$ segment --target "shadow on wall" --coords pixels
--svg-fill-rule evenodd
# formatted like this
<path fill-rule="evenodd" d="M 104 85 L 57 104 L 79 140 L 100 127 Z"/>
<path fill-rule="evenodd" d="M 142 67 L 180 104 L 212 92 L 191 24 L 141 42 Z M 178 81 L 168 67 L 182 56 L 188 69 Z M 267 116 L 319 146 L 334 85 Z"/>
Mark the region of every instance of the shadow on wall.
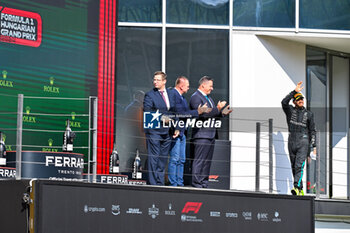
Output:
<path fill-rule="evenodd" d="M 276 184 L 277 192 L 280 194 L 289 194 L 289 192 L 293 186 L 293 179 L 292 175 L 290 162 L 287 148 L 285 148 L 285 140 L 281 132 L 279 131 L 275 134 L 273 134 L 273 145 L 275 153 L 275 157 L 276 165 L 275 170 L 276 180 Z"/>
<path fill-rule="evenodd" d="M 269 36 L 258 36 L 258 38 L 261 43 L 271 55 L 274 59 L 288 76 L 295 85 L 300 81 L 305 81 L 305 75 L 300 75 L 304 73 L 306 69 L 305 60 L 305 45 L 302 44 L 281 39 L 274 38 Z M 286 96 L 289 93 L 285 93 Z"/>

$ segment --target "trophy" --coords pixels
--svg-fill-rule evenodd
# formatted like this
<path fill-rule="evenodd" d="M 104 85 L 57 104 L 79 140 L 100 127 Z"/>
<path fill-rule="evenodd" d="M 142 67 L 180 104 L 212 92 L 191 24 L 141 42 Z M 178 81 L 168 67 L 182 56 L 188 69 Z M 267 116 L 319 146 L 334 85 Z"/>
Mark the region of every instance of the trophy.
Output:
<path fill-rule="evenodd" d="M 73 152 L 73 141 L 76 136 L 77 135 L 73 132 L 72 131 L 70 127 L 70 122 L 68 118 L 67 120 L 67 124 L 66 129 L 63 135 L 63 149 L 61 149 L 65 152 Z"/>
<path fill-rule="evenodd" d="M 141 164 L 141 160 L 139 156 L 139 151 L 140 150 L 136 149 L 136 154 L 135 159 L 133 165 L 132 179 L 142 179 Z"/>
<path fill-rule="evenodd" d="M 119 172 L 119 157 L 118 153 L 116 149 L 116 147 L 115 145 L 112 154 L 111 152 L 110 158 L 110 162 L 109 166 L 110 164 L 109 170 L 110 174 L 118 174 Z"/>
<path fill-rule="evenodd" d="M 6 152 L 5 141 L 4 143 L 2 132 L 0 132 L 0 165 L 6 166 Z"/>

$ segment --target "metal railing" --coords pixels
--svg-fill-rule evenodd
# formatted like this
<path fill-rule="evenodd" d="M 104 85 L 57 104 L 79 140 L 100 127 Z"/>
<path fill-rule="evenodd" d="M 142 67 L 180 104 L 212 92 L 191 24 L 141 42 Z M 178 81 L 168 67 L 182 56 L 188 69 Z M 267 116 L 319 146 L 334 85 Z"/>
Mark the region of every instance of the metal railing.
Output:
<path fill-rule="evenodd" d="M 217 162 L 226 163 L 230 165 L 234 164 L 243 166 L 248 165 L 250 169 L 255 171 L 248 174 L 236 174 L 231 172 L 227 176 L 233 183 L 241 179 L 247 179 L 251 180 L 251 187 L 247 191 L 274 193 L 282 193 L 277 184 L 284 183 L 291 183 L 290 177 L 283 176 L 281 173 L 286 174 L 291 172 L 290 164 L 288 164 L 289 157 L 287 150 L 281 151 L 276 150 L 276 143 L 287 148 L 288 141 L 282 137 L 275 137 L 275 132 L 281 130 L 287 134 L 288 131 L 285 125 L 282 126 L 275 123 L 272 118 L 266 120 L 252 119 L 240 119 L 232 117 L 229 120 L 231 125 L 239 121 L 249 122 L 250 125 L 255 125 L 255 130 L 250 130 L 238 132 L 230 130 L 229 133 L 244 133 L 250 135 L 253 140 L 246 144 L 239 144 L 234 141 L 231 145 L 231 152 L 237 149 L 241 150 L 246 150 L 250 157 L 245 160 L 240 157 L 240 160 L 234 159 L 236 155 L 232 154 L 230 159 L 226 161 L 213 160 L 212 162 Z M 89 135 L 86 144 L 79 148 L 86 150 L 85 159 L 86 162 L 85 167 L 88 176 L 87 182 L 96 182 L 97 170 L 98 163 L 97 158 L 97 120 L 98 116 L 97 107 L 97 97 L 82 99 L 89 102 L 89 112 L 78 116 L 89 118 L 89 126 L 87 131 L 83 130 L 79 133 L 84 133 Z M 17 126 L 6 129 L 16 131 L 16 179 L 22 179 L 22 156 L 23 149 L 28 147 L 39 148 L 44 145 L 23 145 L 24 132 L 35 133 L 39 133 L 43 131 L 54 134 L 65 132 L 62 130 L 38 129 L 23 128 L 23 113 L 24 99 L 34 98 L 18 95 L 18 99 L 17 112 L 7 112 L 2 114 L 15 114 L 17 118 Z M 318 198 L 325 197 L 328 191 L 327 188 L 329 181 L 321 180 L 329 174 L 329 170 L 322 169 L 328 161 L 321 158 L 320 141 L 320 132 L 317 132 L 317 153 L 316 160 L 312 161 L 315 170 L 313 174 L 308 174 L 307 181 L 312 176 L 314 181 L 308 185 L 308 193 L 314 195 Z M 337 150 L 344 150 L 342 154 L 347 153 L 347 157 L 341 157 L 333 156 L 333 161 L 347 169 L 334 169 L 333 176 L 347 178 L 340 180 L 334 180 L 332 185 L 334 190 L 335 198 L 349 199 L 349 157 L 348 148 L 337 146 Z M 128 135 L 121 135 L 131 141 L 146 141 L 144 133 Z M 32 115 L 54 117 L 61 117 L 69 114 L 64 113 L 58 114 L 50 114 L 42 112 L 40 113 L 32 113 Z M 139 120 L 122 118 L 117 116 L 116 121 L 127 121 L 142 125 Z M 123 151 L 129 158 L 135 155 L 135 150 L 125 149 Z M 132 166 L 125 166 L 121 172 L 131 173 Z M 147 150 L 140 151 L 140 155 L 146 160 L 148 156 Z M 193 159 L 187 153 L 187 161 L 191 162 Z M 277 163 L 282 157 L 285 163 Z M 83 100 L 71 98 L 69 101 Z M 148 169 L 144 167 L 143 172 L 147 173 Z M 42 102 L 46 98 L 39 98 Z M 185 173 L 189 177 L 192 173 Z M 53 100 L 56 98 L 49 98 L 48 99 Z M 0 126 L 1 130 L 5 129 Z"/>

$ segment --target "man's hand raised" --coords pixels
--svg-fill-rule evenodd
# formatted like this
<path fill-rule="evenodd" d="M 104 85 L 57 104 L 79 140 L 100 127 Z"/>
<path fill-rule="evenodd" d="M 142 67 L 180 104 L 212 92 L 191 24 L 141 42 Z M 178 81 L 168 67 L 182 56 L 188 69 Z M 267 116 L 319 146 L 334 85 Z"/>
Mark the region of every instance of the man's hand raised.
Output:
<path fill-rule="evenodd" d="M 305 87 L 301 85 L 304 83 L 302 82 L 301 80 L 297 85 L 295 89 L 296 92 L 301 92 L 301 90 Z"/>

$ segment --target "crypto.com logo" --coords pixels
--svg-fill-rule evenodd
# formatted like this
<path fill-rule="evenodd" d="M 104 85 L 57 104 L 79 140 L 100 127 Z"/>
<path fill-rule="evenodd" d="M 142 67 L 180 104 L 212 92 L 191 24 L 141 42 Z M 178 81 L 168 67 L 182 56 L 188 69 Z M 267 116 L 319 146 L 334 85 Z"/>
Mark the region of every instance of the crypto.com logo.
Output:
<path fill-rule="evenodd" d="M 200 209 L 202 205 L 202 202 L 187 202 L 184 207 L 182 211 L 182 213 L 185 213 L 194 212 L 196 215 Z"/>

